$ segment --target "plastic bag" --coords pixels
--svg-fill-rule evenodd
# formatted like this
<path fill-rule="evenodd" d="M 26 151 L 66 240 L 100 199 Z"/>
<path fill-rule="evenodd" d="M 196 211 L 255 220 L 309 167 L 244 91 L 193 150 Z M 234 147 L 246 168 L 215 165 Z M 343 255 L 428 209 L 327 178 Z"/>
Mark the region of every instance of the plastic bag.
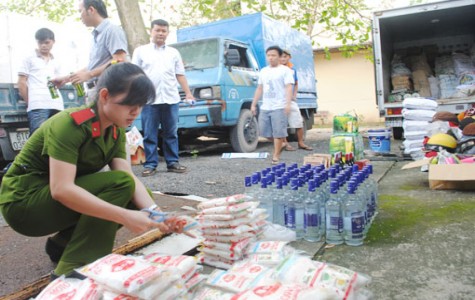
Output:
<path fill-rule="evenodd" d="M 248 200 L 249 199 L 247 195 L 242 194 L 238 194 L 232 196 L 221 198 L 212 199 L 207 201 L 202 202 L 196 207 L 200 210 L 202 210 L 214 207 L 226 206 L 230 205 L 244 202 Z"/>
<path fill-rule="evenodd" d="M 403 107 L 406 108 L 411 109 L 432 110 L 436 110 L 438 105 L 436 101 L 424 98 L 414 98 L 410 97 L 412 98 L 407 98 L 403 100 Z"/>
<path fill-rule="evenodd" d="M 65 278 L 63 275 L 49 284 L 35 299 L 38 300 L 49 300 L 53 299 L 72 300 L 97 300 L 102 299 L 103 295 L 103 288 L 91 279 L 87 278 L 83 280 L 72 278 Z"/>
<path fill-rule="evenodd" d="M 337 299 L 332 291 L 325 288 L 312 288 L 304 285 L 275 283 L 276 284 L 257 286 L 240 293 L 232 297 L 231 300 L 279 300 L 283 299 L 288 300 L 332 300 Z"/>
<path fill-rule="evenodd" d="M 153 265 L 149 262 L 141 258 L 129 256 L 125 256 L 116 254 L 110 254 L 78 270 L 82 274 L 93 279 L 97 282 L 115 291 L 133 296 L 137 296 L 141 298 L 150 299 L 156 296 L 179 278 L 179 275 L 166 273 L 163 267 Z"/>
<path fill-rule="evenodd" d="M 296 232 L 290 229 L 285 227 L 278 224 L 269 224 L 265 229 L 261 237 L 260 238 L 261 241 L 283 241 L 288 242 L 295 241 L 296 239 Z"/>
<path fill-rule="evenodd" d="M 258 202 L 254 202 L 250 201 L 251 202 L 246 202 L 228 205 L 229 206 L 220 206 L 203 209 L 202 212 L 203 215 L 212 214 L 237 214 L 252 208 L 256 208 L 258 206 Z"/>
<path fill-rule="evenodd" d="M 322 287 L 332 291 L 340 298 L 342 299 L 353 293 L 360 288 L 368 284 L 371 280 L 369 276 L 359 273 L 343 267 L 312 260 L 310 258 L 298 255 L 288 257 L 277 269 L 279 279 L 284 283 L 292 283 L 303 284 L 312 287 Z"/>

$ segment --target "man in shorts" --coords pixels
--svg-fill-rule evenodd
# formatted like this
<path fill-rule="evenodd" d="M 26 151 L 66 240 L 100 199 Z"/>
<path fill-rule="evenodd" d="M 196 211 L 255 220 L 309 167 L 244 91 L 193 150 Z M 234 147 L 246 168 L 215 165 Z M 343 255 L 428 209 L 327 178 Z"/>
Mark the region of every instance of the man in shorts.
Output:
<path fill-rule="evenodd" d="M 288 114 L 290 113 L 292 94 L 292 86 L 294 82 L 293 76 L 291 70 L 287 67 L 280 64 L 280 58 L 283 52 L 281 48 L 277 46 L 272 46 L 266 49 L 266 58 L 269 65 L 265 67 L 260 71 L 258 84 L 251 107 L 251 111 L 255 116 L 257 112 L 256 107 L 258 100 L 262 98 L 262 104 L 260 108 L 259 125 L 260 135 L 269 139 L 273 139 L 274 149 L 272 160 L 272 164 L 279 164 L 280 155 L 284 147 L 283 143 L 287 135 Z"/>
<path fill-rule="evenodd" d="M 298 142 L 298 148 L 304 150 L 311 151 L 314 149 L 304 143 L 304 138 L 303 119 L 296 101 L 297 99 L 298 83 L 297 72 L 294 66 L 290 61 L 291 55 L 290 51 L 286 49 L 283 49 L 283 53 L 280 60 L 281 64 L 288 67 L 292 70 L 294 78 L 295 83 L 293 87 L 291 107 L 290 113 L 288 117 L 289 127 L 296 129 L 297 138 Z M 286 138 L 284 142 L 286 152 L 287 151 L 295 151 L 296 149 L 290 145 Z"/>

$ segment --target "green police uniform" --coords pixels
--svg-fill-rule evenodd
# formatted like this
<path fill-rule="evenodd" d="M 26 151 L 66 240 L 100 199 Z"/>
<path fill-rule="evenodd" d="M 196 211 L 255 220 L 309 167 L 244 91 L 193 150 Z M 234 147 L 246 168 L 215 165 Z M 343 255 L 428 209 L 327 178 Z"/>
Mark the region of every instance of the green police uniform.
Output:
<path fill-rule="evenodd" d="M 95 104 L 87 107 L 69 109 L 57 114 L 45 122 L 29 139 L 5 175 L 0 190 L 0 208 L 7 223 L 16 231 L 27 236 L 43 236 L 59 232 L 65 241 L 69 241 L 58 265 L 64 264 L 77 267 L 91 262 L 111 252 L 119 224 L 81 214 L 66 207 L 52 198 L 49 183 L 49 157 L 76 165 L 77 169 L 75 183 L 101 199 L 115 205 L 123 207 L 132 207 L 131 201 L 135 190 L 135 182 L 131 175 L 123 171 L 98 172 L 115 158 L 126 158 L 125 143 L 125 130 L 114 126 L 108 128 L 101 135 L 99 119 L 96 114 L 97 108 Z"/>

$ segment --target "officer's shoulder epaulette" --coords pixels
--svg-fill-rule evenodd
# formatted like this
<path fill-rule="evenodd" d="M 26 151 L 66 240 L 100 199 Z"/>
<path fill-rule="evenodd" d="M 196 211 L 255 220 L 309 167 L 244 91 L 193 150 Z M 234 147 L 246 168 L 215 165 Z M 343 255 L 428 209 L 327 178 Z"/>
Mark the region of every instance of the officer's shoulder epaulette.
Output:
<path fill-rule="evenodd" d="M 76 125 L 80 125 L 89 120 L 95 117 L 95 113 L 93 109 L 91 108 L 86 108 L 81 110 L 70 113 L 71 116 L 76 124 Z"/>

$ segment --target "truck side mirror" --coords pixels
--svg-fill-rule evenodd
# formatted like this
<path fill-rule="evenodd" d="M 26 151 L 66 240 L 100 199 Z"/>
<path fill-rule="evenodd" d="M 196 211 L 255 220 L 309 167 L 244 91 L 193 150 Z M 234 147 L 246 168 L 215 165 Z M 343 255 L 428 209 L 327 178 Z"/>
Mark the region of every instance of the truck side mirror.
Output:
<path fill-rule="evenodd" d="M 236 66 L 240 65 L 240 55 L 238 50 L 236 49 L 228 49 L 225 55 L 226 63 L 226 65 L 230 67 L 232 66 Z"/>

